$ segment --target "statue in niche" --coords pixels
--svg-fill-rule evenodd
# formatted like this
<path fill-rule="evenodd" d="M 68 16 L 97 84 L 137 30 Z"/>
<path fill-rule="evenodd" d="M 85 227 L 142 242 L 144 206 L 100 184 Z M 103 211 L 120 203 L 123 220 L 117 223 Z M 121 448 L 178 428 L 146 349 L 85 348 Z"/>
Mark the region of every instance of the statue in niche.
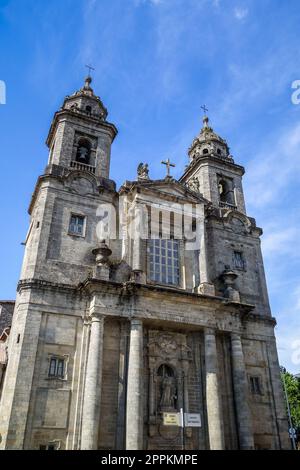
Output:
<path fill-rule="evenodd" d="M 140 163 L 138 166 L 137 170 L 138 180 L 148 180 L 149 178 L 149 167 L 147 163 Z"/>
<path fill-rule="evenodd" d="M 176 387 L 175 382 L 174 373 L 173 369 L 169 366 L 164 364 L 159 367 L 158 372 L 158 376 L 161 377 L 160 397 L 159 404 L 161 410 L 171 410 L 176 409 L 176 398 L 177 400 L 176 391 Z"/>
<path fill-rule="evenodd" d="M 160 404 L 160 408 L 163 409 L 171 409 L 169 408 L 175 409 L 176 390 L 174 385 L 173 378 L 169 377 L 164 377 L 162 383 L 162 388 Z"/>

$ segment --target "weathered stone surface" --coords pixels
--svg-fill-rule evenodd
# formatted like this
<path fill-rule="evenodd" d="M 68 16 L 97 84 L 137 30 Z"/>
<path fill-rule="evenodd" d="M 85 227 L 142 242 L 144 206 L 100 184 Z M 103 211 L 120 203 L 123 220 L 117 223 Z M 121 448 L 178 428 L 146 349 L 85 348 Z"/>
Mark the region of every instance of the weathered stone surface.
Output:
<path fill-rule="evenodd" d="M 143 328 L 142 321 L 138 319 L 131 319 L 130 339 L 130 343 L 128 363 L 127 397 L 126 412 L 126 450 L 141 450 L 143 447 L 143 407 L 142 403 L 143 397 L 142 381 L 143 361 Z"/>
<path fill-rule="evenodd" d="M 218 372 L 218 362 L 215 332 L 210 329 L 205 329 L 204 335 L 205 337 L 205 358 L 206 380 L 206 398 L 207 414 L 209 438 L 210 450 L 224 450 L 224 439 L 223 420 L 221 408 L 220 379 Z"/>
<path fill-rule="evenodd" d="M 4 329 L 11 326 L 12 322 L 13 311 L 15 306 L 15 302 L 13 301 L 0 301 L 0 334 L 2 333 Z"/>

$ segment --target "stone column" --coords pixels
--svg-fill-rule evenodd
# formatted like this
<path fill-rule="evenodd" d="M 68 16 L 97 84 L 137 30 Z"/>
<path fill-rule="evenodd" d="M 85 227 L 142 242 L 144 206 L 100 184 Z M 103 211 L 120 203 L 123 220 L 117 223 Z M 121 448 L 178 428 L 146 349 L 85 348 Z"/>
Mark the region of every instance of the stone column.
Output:
<path fill-rule="evenodd" d="M 149 383 L 149 412 L 150 418 L 154 416 L 155 412 L 155 390 L 154 373 L 154 369 L 152 368 L 150 368 Z"/>
<path fill-rule="evenodd" d="M 137 233 L 136 237 L 133 242 L 133 263 L 132 261 L 134 271 L 142 271 L 141 252 L 141 239 L 139 235 Z"/>
<path fill-rule="evenodd" d="M 5 365 L 4 364 L 0 364 L 0 387 L 2 384 L 2 378 L 4 375 L 4 369 Z M 1 387 L 0 389 L 0 395 L 1 393 Z"/>
<path fill-rule="evenodd" d="M 141 450 L 143 446 L 143 407 L 142 403 L 143 393 L 143 328 L 142 321 L 138 319 L 131 319 L 130 337 L 129 358 L 128 368 L 127 391 L 127 402 L 126 425 L 126 450 Z"/>
<path fill-rule="evenodd" d="M 117 431 L 116 440 L 116 450 L 120 450 L 124 449 L 125 445 L 125 429 L 126 407 L 126 385 L 127 371 L 128 363 L 127 365 L 128 349 L 128 326 L 127 322 L 122 321 L 120 327 L 120 332 L 119 371 L 118 399 Z"/>
<path fill-rule="evenodd" d="M 143 256 L 144 252 L 144 242 L 148 237 L 148 214 L 144 205 L 137 203 L 134 207 L 134 212 L 135 216 L 134 221 L 134 225 L 132 222 L 132 227 L 134 227 L 134 232 L 130 235 L 133 239 L 132 264 L 133 274 L 133 279 L 135 282 L 144 283 L 146 282 L 146 276 Z"/>
<path fill-rule="evenodd" d="M 215 287 L 211 282 L 209 276 L 208 262 L 207 251 L 207 243 L 206 234 L 205 219 L 197 219 L 197 227 L 198 233 L 197 237 L 200 243 L 199 258 L 199 268 L 200 278 L 199 293 L 210 295 L 215 295 Z"/>
<path fill-rule="evenodd" d="M 88 450 L 93 450 L 97 449 L 98 443 L 98 434 L 100 422 L 100 404 L 101 398 L 102 366 L 103 344 L 104 316 L 92 316 L 90 333 L 89 348 L 87 363 L 83 403 L 82 424 L 81 445 L 81 449 Z"/>
<path fill-rule="evenodd" d="M 224 448 L 223 422 L 220 398 L 220 393 L 217 372 L 217 353 L 215 332 L 211 329 L 206 329 L 204 333 L 205 339 L 205 357 L 206 379 L 206 398 L 207 414 L 209 438 L 210 450 L 223 450 Z"/>
<path fill-rule="evenodd" d="M 239 443 L 240 449 L 254 449 L 254 444 L 252 428 L 251 415 L 248 403 L 248 395 L 247 391 L 248 387 L 243 352 L 240 334 L 231 333 L 232 362 L 233 386 L 238 431 Z"/>

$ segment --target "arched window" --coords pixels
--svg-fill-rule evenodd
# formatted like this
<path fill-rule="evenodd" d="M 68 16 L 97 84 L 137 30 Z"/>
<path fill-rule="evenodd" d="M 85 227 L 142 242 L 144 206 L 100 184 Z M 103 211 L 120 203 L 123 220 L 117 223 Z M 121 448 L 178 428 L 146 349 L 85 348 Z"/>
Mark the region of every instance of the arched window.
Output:
<path fill-rule="evenodd" d="M 157 375 L 160 377 L 174 377 L 174 372 L 172 368 L 168 365 L 167 364 L 163 364 L 158 368 Z"/>
<path fill-rule="evenodd" d="M 76 161 L 86 164 L 90 164 L 91 146 L 90 142 L 86 139 L 80 139 L 79 143 L 78 141 L 78 146 L 76 156 Z"/>
<path fill-rule="evenodd" d="M 203 150 L 203 154 L 208 154 L 209 152 L 207 148 L 204 148 Z"/>
<path fill-rule="evenodd" d="M 217 149 L 217 154 L 220 155 L 221 155 L 221 150 L 219 149 Z"/>
<path fill-rule="evenodd" d="M 86 113 L 90 115 L 91 115 L 92 111 L 92 107 L 88 105 L 89 106 L 86 106 L 85 110 L 86 108 Z"/>
<path fill-rule="evenodd" d="M 232 182 L 229 180 L 223 179 L 220 179 L 218 184 L 219 192 L 220 202 L 225 203 L 232 204 L 234 203 L 233 199 Z"/>
<path fill-rule="evenodd" d="M 228 199 L 228 191 L 229 191 L 227 182 L 224 180 L 220 180 L 219 183 L 219 189 L 220 201 L 223 202 L 228 202 L 227 197 Z"/>

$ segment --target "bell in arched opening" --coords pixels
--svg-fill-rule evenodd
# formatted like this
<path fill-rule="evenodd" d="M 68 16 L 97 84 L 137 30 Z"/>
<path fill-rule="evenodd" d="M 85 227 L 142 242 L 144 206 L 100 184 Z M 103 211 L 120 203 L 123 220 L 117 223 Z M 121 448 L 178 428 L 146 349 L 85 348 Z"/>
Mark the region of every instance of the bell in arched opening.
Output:
<path fill-rule="evenodd" d="M 226 204 L 234 204 L 234 200 L 233 187 L 232 181 L 228 179 L 222 178 L 219 181 L 218 185 L 220 202 Z"/>
<path fill-rule="evenodd" d="M 90 142 L 86 139 L 80 139 L 77 150 L 76 156 L 76 160 L 77 162 L 89 165 L 90 164 L 91 150 L 91 146 Z"/>

